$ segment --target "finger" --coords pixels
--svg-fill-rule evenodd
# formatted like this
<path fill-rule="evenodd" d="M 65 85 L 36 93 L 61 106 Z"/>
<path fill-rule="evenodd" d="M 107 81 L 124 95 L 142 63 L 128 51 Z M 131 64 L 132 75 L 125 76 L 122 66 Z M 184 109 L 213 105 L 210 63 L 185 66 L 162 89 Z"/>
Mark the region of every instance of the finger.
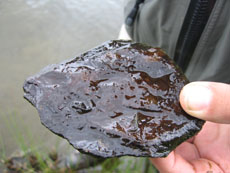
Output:
<path fill-rule="evenodd" d="M 188 84 L 182 89 L 182 90 L 180 94 L 180 101 L 181 105 L 185 111 L 189 114 L 193 116 L 201 119 L 218 123 L 226 123 L 226 124 L 230 123 L 230 85 L 221 83 L 211 82 L 193 82 Z"/>
<path fill-rule="evenodd" d="M 195 160 L 199 158 L 200 158 L 200 156 L 199 151 L 198 151 L 196 146 L 193 144 L 189 142 L 184 142 L 178 146 L 175 150 L 175 152 L 181 156 L 187 161 Z"/>
<path fill-rule="evenodd" d="M 173 151 L 165 158 L 150 158 L 150 159 L 153 164 L 160 172 L 169 173 L 184 173 L 185 169 L 187 173 L 194 173 L 194 170 L 191 164 L 190 164 L 185 160 L 178 154 Z"/>
<path fill-rule="evenodd" d="M 192 166 L 193 165 L 195 172 L 199 172 L 197 173 L 201 172 L 202 173 L 202 172 L 206 173 L 210 172 L 211 173 L 224 173 L 224 172 L 217 164 L 210 160 L 204 159 L 199 159 L 191 161 Z"/>

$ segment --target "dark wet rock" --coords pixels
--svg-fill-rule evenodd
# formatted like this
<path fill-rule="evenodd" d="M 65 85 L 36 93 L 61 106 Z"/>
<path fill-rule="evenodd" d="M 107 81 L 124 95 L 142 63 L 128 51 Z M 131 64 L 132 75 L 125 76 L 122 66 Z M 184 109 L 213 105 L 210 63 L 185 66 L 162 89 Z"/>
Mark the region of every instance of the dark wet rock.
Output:
<path fill-rule="evenodd" d="M 56 134 L 65 138 L 77 149 L 82 152 L 104 157 L 112 157 L 125 155 L 158 157 L 165 157 L 172 150 L 182 142 L 196 134 L 201 128 L 204 122 L 188 115 L 183 111 L 179 103 L 179 93 L 182 88 L 188 81 L 175 64 L 160 48 L 153 48 L 146 45 L 124 41 L 110 41 L 71 60 L 59 64 L 49 66 L 36 75 L 26 80 L 24 86 L 25 98 L 33 104 L 38 110 L 42 124 Z"/>

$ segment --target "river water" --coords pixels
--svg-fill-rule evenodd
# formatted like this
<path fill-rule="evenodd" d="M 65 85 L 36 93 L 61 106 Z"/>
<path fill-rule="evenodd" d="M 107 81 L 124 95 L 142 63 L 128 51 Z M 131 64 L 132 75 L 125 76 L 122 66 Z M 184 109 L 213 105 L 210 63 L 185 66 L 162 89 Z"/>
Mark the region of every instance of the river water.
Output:
<path fill-rule="evenodd" d="M 23 99 L 23 93 L 22 86 L 26 78 L 38 72 L 42 68 L 50 64 L 57 63 L 69 58 L 74 57 L 80 53 L 96 46 L 104 41 L 117 38 L 123 19 L 123 0 L 1 0 L 0 3 L 0 157 L 7 156 L 19 148 L 25 148 L 29 146 L 42 149 L 48 147 L 63 144 L 62 139 L 54 135 L 43 126 L 41 125 L 38 114 L 34 108 L 29 103 Z"/>

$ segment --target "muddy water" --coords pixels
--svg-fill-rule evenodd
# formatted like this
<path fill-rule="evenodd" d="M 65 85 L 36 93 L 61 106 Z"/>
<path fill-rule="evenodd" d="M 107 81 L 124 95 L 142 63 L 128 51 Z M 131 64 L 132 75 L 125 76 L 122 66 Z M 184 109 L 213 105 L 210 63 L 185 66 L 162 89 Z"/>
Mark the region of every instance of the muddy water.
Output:
<path fill-rule="evenodd" d="M 22 86 L 24 81 L 27 77 L 36 73 L 46 65 L 59 62 L 72 57 L 107 40 L 116 39 L 123 19 L 123 0 L 31 0 L 9 0 L 5 1 L 0 1 L 0 157 L 11 154 L 16 148 L 31 146 L 42 149 L 48 147 L 56 145 L 62 145 L 62 140 L 54 135 L 43 127 L 40 122 L 37 112 L 28 102 L 23 99 L 23 95 Z"/>

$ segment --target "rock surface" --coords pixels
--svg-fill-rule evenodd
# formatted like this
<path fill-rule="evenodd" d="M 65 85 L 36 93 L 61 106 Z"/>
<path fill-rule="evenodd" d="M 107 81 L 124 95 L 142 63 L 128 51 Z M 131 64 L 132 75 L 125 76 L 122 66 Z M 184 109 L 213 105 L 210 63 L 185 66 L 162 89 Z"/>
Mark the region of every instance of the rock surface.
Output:
<path fill-rule="evenodd" d="M 201 128 L 205 121 L 194 118 L 186 114 L 182 109 L 179 103 L 179 94 L 181 89 L 188 81 L 171 59 L 160 49 L 137 43 L 131 43 L 127 41 L 109 41 L 75 58 L 56 65 L 51 65 L 42 70 L 40 73 L 26 80 L 24 86 L 25 98 L 35 106 L 39 113 L 42 124 L 56 134 L 66 139 L 77 149 L 82 152 L 104 157 L 113 157 L 127 155 L 137 156 L 164 157 L 177 146 L 184 141 L 196 134 Z"/>

